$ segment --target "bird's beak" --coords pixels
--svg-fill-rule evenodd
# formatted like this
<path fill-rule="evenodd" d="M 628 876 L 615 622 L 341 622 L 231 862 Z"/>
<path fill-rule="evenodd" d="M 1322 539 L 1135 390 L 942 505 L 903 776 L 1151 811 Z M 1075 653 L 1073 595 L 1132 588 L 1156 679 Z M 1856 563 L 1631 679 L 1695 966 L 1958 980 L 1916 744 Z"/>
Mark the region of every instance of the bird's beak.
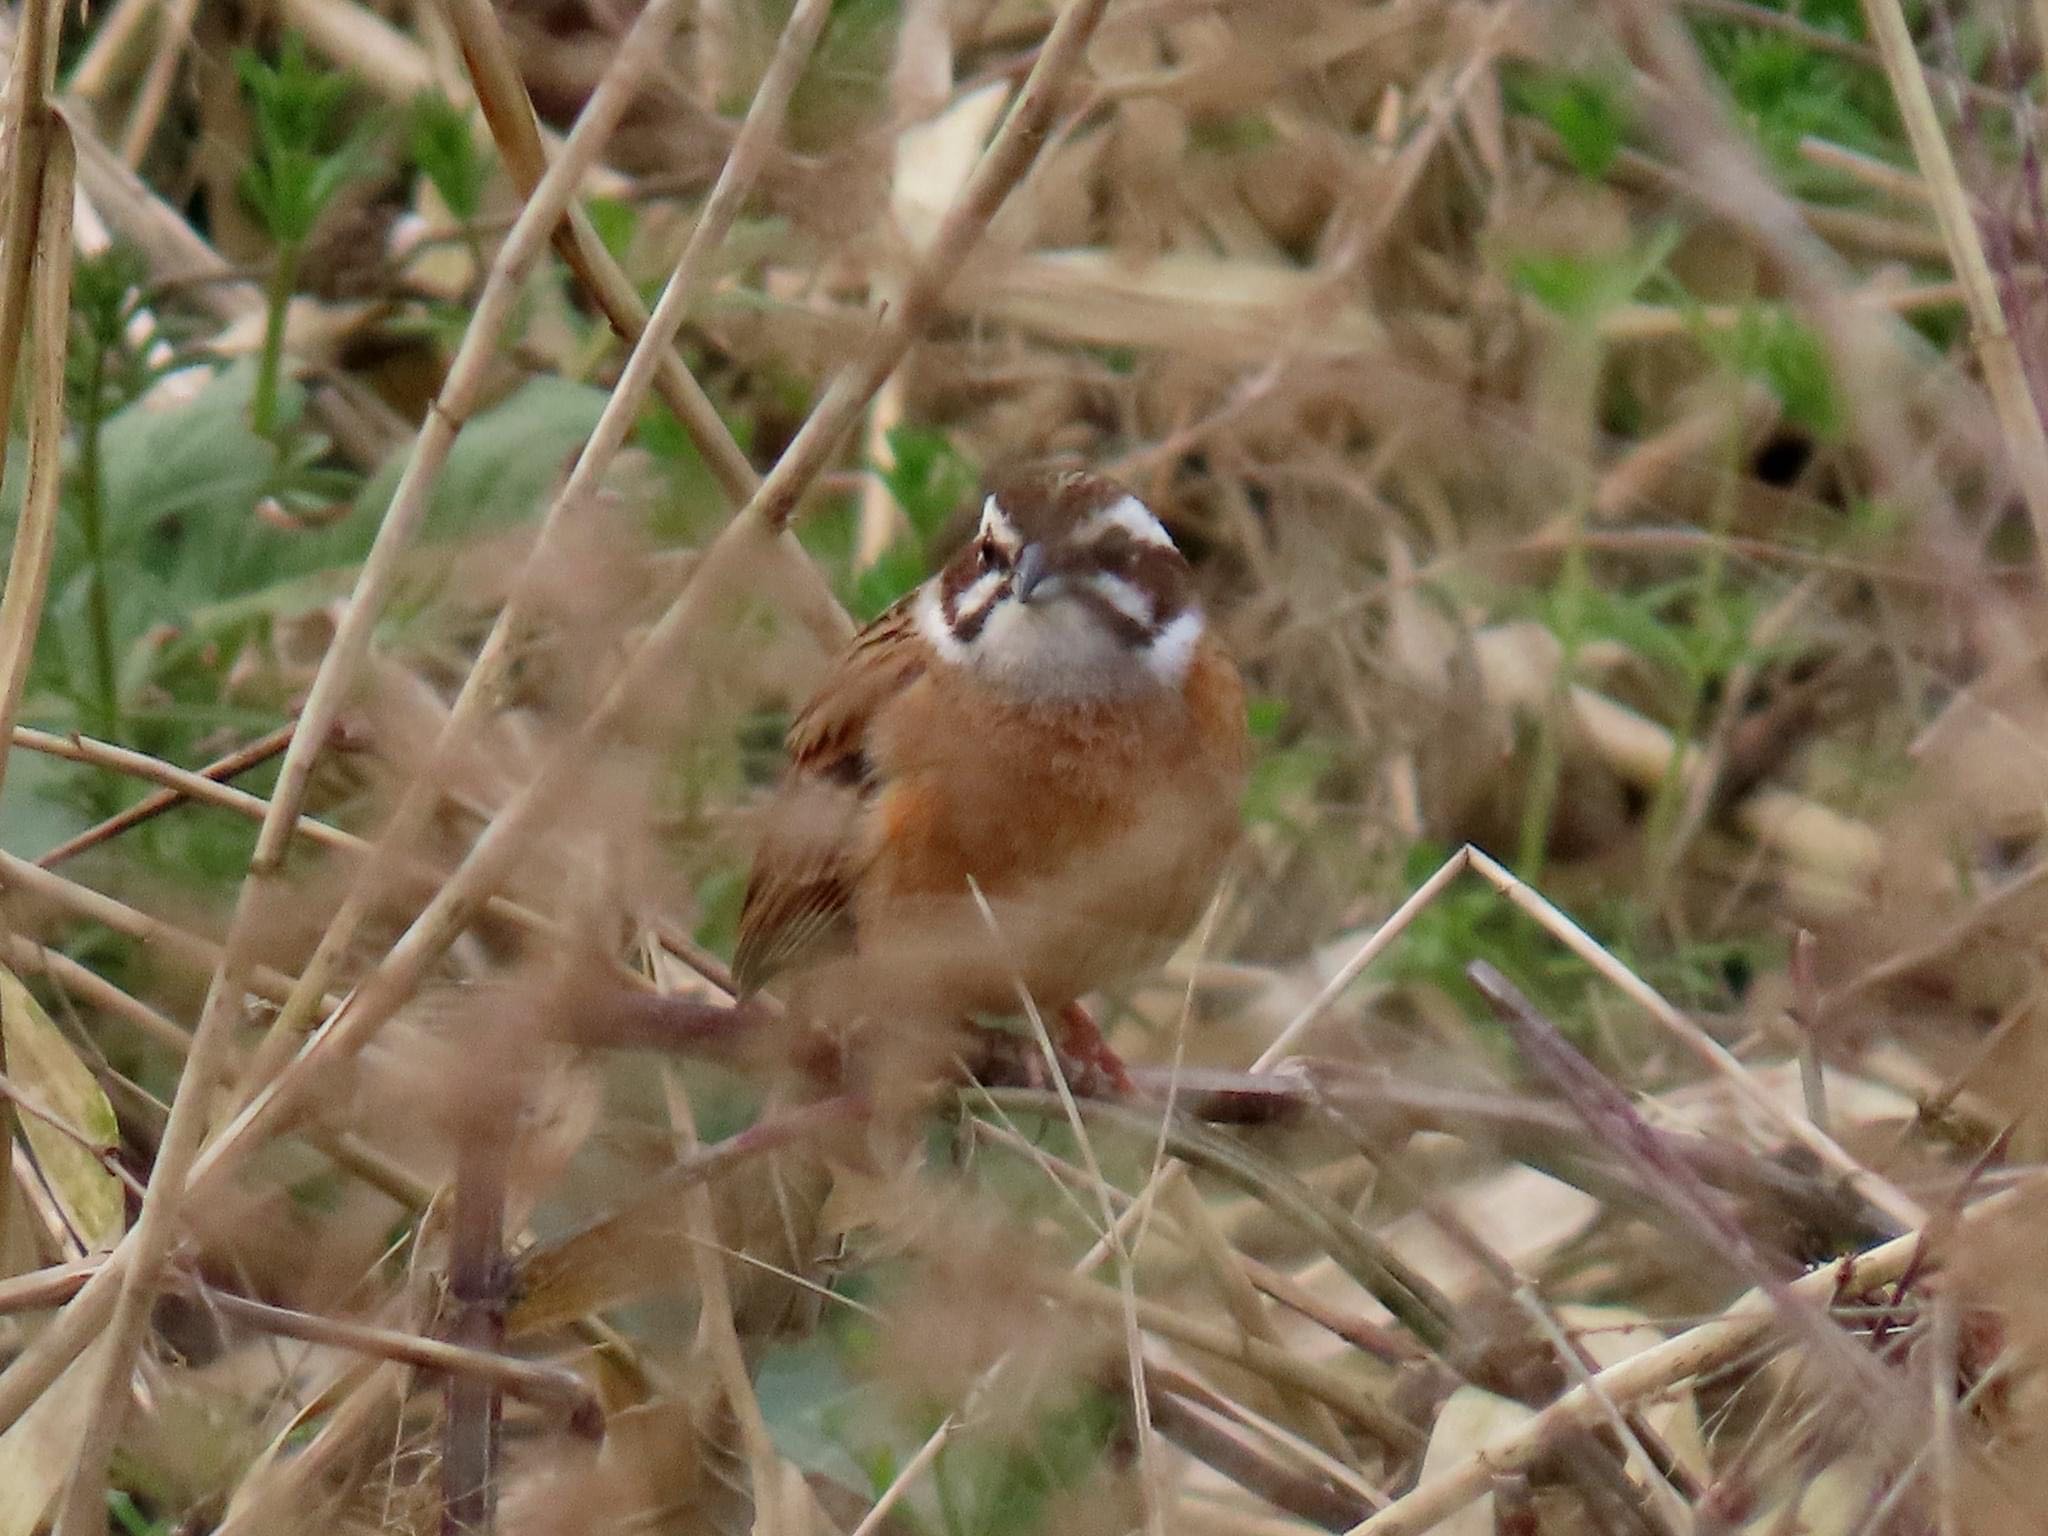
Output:
<path fill-rule="evenodd" d="M 1021 549 L 1015 567 L 1013 582 L 1014 597 L 1020 602 L 1028 604 L 1032 600 L 1033 594 L 1055 574 L 1043 546 L 1038 543 L 1028 543 Z"/>

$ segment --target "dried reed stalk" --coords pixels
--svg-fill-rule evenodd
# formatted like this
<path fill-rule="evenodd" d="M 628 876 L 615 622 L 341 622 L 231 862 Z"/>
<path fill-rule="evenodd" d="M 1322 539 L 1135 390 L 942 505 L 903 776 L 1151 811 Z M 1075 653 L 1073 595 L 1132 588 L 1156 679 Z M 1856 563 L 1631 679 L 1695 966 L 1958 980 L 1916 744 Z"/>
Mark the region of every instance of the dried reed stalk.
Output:
<path fill-rule="evenodd" d="M 16 143 L 41 155 L 39 174 L 29 187 L 36 201 L 28 221 L 29 247 L 20 253 L 31 291 L 32 332 L 0 332 L 14 339 L 1 369 L 8 382 L 0 385 L 0 422 L 23 344 L 32 336 L 34 390 L 28 405 L 28 477 L 0 601 L 0 740 L 9 739 L 25 692 L 44 607 L 52 558 L 56 548 L 63 464 L 65 357 L 68 343 L 75 161 L 66 124 L 45 108 L 45 123 L 26 137 L 18 124 Z M 4 782 L 7 754 L 0 752 L 0 782 Z M 12 279 L 11 260 L 0 279 Z M 7 300 L 0 294 L 0 316 L 4 316 Z M 4 449 L 0 449 L 0 472 L 4 472 Z"/>
<path fill-rule="evenodd" d="M 2048 430 L 2032 394 L 2021 355 L 2007 323 L 1996 280 L 1986 256 L 1969 195 L 1963 188 L 1904 16 L 1896 0 L 1863 0 L 1862 9 L 1928 190 L 1969 315 L 1973 339 L 2015 478 L 2033 524 L 2037 557 L 2048 567 Z"/>

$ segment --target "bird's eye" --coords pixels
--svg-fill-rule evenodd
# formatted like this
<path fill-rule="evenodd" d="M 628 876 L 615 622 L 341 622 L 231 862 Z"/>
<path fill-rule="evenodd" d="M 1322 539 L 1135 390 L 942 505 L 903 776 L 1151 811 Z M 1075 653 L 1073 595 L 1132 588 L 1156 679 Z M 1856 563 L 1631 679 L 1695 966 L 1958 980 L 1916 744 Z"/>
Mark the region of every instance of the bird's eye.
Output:
<path fill-rule="evenodd" d="M 1000 547 L 991 540 L 982 540 L 978 546 L 978 568 L 983 572 L 999 571 L 1007 568 L 1009 562 Z"/>

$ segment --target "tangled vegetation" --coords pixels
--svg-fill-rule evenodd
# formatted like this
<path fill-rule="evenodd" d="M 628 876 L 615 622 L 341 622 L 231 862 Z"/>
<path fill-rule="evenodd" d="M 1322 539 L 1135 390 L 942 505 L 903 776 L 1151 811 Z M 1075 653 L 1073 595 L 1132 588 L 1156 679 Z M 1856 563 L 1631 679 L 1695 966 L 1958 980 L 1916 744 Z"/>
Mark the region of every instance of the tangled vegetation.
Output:
<path fill-rule="evenodd" d="M 406 1529 L 1030 1536 L 1030 1532 L 1958 1536 L 2044 1528 L 2043 924 L 2048 924 L 2048 318 L 2040 121 L 2048 12 L 1944 0 L 212 0 L 21 1 L 7 26 L 0 358 L 9 559 L 0 607 L 0 1096 L 0 1535 Z M 1170 966 L 1095 1012 L 1139 1079 L 1133 1095 L 1075 1096 L 1037 1071 L 961 1076 L 885 1118 L 720 1030 L 742 892 L 786 726 L 837 645 L 939 567 L 988 475 L 1062 455 L 1117 475 L 1170 525 L 1248 682 L 1255 758 L 1231 880 Z"/>

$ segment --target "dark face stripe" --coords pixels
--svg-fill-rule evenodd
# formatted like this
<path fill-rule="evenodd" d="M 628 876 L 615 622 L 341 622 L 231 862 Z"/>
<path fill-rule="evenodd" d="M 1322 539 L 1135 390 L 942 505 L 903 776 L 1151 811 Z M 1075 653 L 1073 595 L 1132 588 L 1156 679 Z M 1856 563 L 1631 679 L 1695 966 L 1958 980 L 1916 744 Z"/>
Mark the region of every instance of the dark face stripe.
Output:
<path fill-rule="evenodd" d="M 1083 474 L 1029 477 L 995 494 L 1009 524 L 1046 551 L 1051 572 L 1076 578 L 1069 592 L 1109 634 L 1130 651 L 1143 650 L 1155 642 L 1166 627 L 1190 609 L 1193 601 L 1192 573 L 1178 550 L 1170 545 L 1141 541 L 1116 524 L 1102 527 L 1083 543 L 1071 541 L 1072 531 L 1126 495 L 1122 488 L 1101 477 Z M 965 645 L 979 638 L 998 605 L 1013 598 L 1013 584 L 1007 577 L 971 610 L 962 610 L 962 599 L 988 573 L 982 563 L 983 540 L 978 537 L 958 552 L 939 578 L 940 611 L 954 638 Z M 1088 576 L 1109 574 L 1128 584 L 1143 600 L 1151 621 L 1139 620 L 1087 584 Z"/>

